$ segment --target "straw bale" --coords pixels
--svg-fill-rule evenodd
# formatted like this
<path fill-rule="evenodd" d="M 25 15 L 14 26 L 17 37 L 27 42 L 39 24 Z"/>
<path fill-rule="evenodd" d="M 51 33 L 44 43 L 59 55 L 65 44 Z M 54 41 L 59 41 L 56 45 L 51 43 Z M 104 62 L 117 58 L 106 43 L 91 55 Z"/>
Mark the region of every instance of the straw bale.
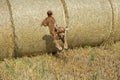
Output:
<path fill-rule="evenodd" d="M 120 0 L 112 0 L 114 11 L 114 27 L 115 25 L 114 30 L 114 36 L 115 40 L 118 40 L 116 41 L 120 40 Z"/>
<path fill-rule="evenodd" d="M 42 26 L 42 28 L 40 25 L 43 19 L 48 16 L 47 15 L 46 13 L 48 10 L 52 10 L 53 11 L 53 15 L 55 18 L 58 24 L 58 25 L 65 26 L 65 18 L 62 4 L 61 3 L 59 0 L 53 0 L 55 1 L 49 0 L 10 0 L 12 5 L 12 9 L 14 21 L 15 27 L 15 31 L 17 38 L 16 37 L 17 49 L 17 54 L 18 56 L 26 54 L 28 55 L 36 52 L 37 53 L 46 51 L 51 52 L 52 50 L 56 50 L 51 46 L 53 45 L 54 47 L 53 42 L 51 36 L 50 37 L 49 32 L 48 28 Z"/>
<path fill-rule="evenodd" d="M 70 23 L 69 21 L 69 23 L 70 29 L 68 33 L 69 36 L 68 37 L 69 42 L 70 46 L 78 46 L 87 44 L 88 45 L 95 45 L 100 44 L 103 40 L 104 42 L 105 38 L 109 35 L 112 25 L 111 24 L 112 19 L 111 14 L 111 8 L 109 2 L 106 0 L 66 0 L 67 8 L 68 6 L 69 18 Z"/>
<path fill-rule="evenodd" d="M 12 38 L 13 40 L 12 34 L 13 36 L 12 32 L 10 18 L 8 7 L 6 3 L 6 0 L 0 0 L 0 60 L 6 57 L 7 58 L 8 58 L 12 57 L 14 50 L 13 48 L 14 44 L 13 46 L 13 41 Z"/>
<path fill-rule="evenodd" d="M 13 30 L 11 26 L 10 17 L 10 13 L 8 9 L 8 5 L 6 4 L 6 0 L 0 0 L 0 50 L 0 56 L 3 57 L 12 56 L 15 49 L 15 51 L 16 51 L 15 55 L 19 56 L 28 55 L 32 55 L 33 53 L 46 52 L 50 52 L 55 50 L 52 40 L 52 39 L 49 33 L 49 29 L 45 27 L 41 27 L 40 25 L 42 21 L 45 17 L 47 17 L 46 13 L 48 10 L 52 10 L 54 15 L 53 15 L 57 21 L 58 25 L 64 26 L 68 25 L 69 26 L 69 30 L 67 32 L 67 38 L 69 46 L 70 47 L 77 47 L 83 45 L 97 45 L 103 42 L 108 38 L 110 34 L 113 29 L 112 22 L 113 24 L 113 19 L 111 6 L 109 0 L 53 0 L 9 0 L 11 4 L 12 13 L 12 17 L 14 21 L 15 32 L 16 37 L 13 36 Z M 114 40 L 120 40 L 120 0 L 111 0 L 114 12 Z M 14 39 L 15 37 L 15 42 L 13 41 Z M 15 44 L 15 48 L 14 47 Z"/>

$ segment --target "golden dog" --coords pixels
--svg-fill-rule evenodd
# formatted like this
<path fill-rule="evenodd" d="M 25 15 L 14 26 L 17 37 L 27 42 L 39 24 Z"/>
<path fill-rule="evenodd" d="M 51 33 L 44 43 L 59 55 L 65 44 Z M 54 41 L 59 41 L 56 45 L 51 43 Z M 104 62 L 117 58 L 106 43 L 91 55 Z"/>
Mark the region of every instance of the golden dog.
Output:
<path fill-rule="evenodd" d="M 66 38 L 66 30 L 67 26 L 66 28 L 62 27 L 58 27 L 56 24 L 56 22 L 53 16 L 52 18 L 52 14 L 53 15 L 52 11 L 48 10 L 50 11 L 47 11 L 47 13 L 48 17 L 47 17 L 43 20 L 41 25 L 46 26 L 50 27 L 49 28 L 50 34 L 52 35 L 56 48 L 58 48 L 58 50 L 62 50 L 62 47 L 60 45 L 58 40 L 60 39 L 60 41 L 61 39 L 64 44 L 64 49 L 68 49 L 68 46 Z"/>

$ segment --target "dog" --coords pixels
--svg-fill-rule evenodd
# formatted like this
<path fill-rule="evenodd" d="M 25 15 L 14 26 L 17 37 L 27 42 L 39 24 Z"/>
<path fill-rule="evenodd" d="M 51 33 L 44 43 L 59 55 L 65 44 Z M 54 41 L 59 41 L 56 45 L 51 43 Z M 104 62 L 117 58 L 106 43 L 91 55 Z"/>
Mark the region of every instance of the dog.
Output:
<path fill-rule="evenodd" d="M 68 49 L 68 46 L 66 38 L 66 31 L 67 27 L 63 28 L 65 27 L 61 27 L 57 26 L 56 22 L 54 18 L 53 16 L 52 18 L 53 13 L 50 9 L 48 12 L 47 10 L 47 16 L 49 17 L 47 17 L 42 21 L 41 26 L 43 25 L 44 26 L 48 26 L 49 28 L 50 34 L 52 35 L 56 48 L 61 51 L 62 49 L 62 47 L 60 45 L 58 40 L 62 40 L 62 41 L 64 44 L 64 49 Z"/>

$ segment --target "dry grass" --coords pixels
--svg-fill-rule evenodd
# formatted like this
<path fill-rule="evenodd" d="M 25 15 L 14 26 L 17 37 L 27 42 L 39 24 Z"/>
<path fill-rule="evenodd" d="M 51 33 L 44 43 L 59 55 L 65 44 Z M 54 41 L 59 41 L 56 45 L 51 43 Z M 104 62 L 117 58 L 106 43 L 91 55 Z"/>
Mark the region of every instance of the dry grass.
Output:
<path fill-rule="evenodd" d="M 15 59 L 7 60 L 9 59 L 4 59 L 4 61 L 1 61 L 0 64 L 0 80 L 120 80 L 120 42 L 118 43 L 117 43 L 113 46 L 110 48 L 106 50 L 97 47 L 93 47 L 87 46 L 83 48 L 70 49 L 70 50 L 61 52 L 57 55 L 51 55 L 45 54 L 34 57 L 24 57 Z"/>

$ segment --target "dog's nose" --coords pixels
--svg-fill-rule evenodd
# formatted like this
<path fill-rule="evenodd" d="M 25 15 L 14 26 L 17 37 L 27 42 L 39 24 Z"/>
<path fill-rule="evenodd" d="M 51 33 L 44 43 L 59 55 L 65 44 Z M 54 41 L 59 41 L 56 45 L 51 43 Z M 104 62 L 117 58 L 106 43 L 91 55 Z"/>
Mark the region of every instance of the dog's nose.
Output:
<path fill-rule="evenodd" d="M 63 39 L 64 37 L 64 35 L 60 35 L 60 38 Z"/>

